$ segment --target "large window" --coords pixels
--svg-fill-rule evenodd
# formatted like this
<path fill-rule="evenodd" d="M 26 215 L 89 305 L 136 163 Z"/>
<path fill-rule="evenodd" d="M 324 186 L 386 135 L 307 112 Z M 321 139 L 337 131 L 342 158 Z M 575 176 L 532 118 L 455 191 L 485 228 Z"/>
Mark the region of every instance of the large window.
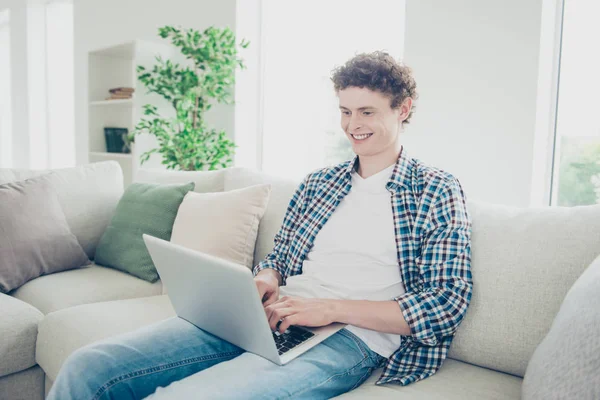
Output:
<path fill-rule="evenodd" d="M 44 3 L 31 4 L 28 9 L 28 60 L 29 72 L 28 76 L 30 143 L 30 164 L 32 168 L 55 168 L 73 166 L 75 161 L 74 114 L 73 39 L 73 6 L 71 0 L 49 0 Z"/>
<path fill-rule="evenodd" d="M 71 1 L 60 0 L 47 2 L 45 13 L 46 25 L 46 58 L 47 92 L 48 140 L 49 167 L 65 167 L 75 165 L 74 101 L 74 60 L 73 37 L 73 5 Z"/>
<path fill-rule="evenodd" d="M 9 10 L 0 10 L 0 167 L 8 168 L 12 166 L 12 138 L 11 115 L 11 109 L 10 64 L 11 60 L 10 53 L 10 39 Z"/>
<path fill-rule="evenodd" d="M 306 1 L 276 0 L 263 0 L 262 5 L 262 119 L 262 170 L 270 174 L 299 179 L 314 169 L 350 159 L 353 155 L 350 144 L 341 130 L 338 103 L 330 79 L 331 69 L 342 64 L 357 53 L 383 50 L 400 59 L 403 53 L 405 8 L 404 1 L 392 0 L 361 1 L 351 0 Z"/>
<path fill-rule="evenodd" d="M 600 3 L 596 0 L 564 1 L 560 71 L 555 139 L 555 151 L 551 201 L 553 205 L 566 206 L 584 205 L 600 203 L 600 120 L 597 115 L 600 108 L 600 55 L 598 41 L 600 37 L 600 26 L 597 21 L 600 16 Z"/>
<path fill-rule="evenodd" d="M 0 167 L 12 167 L 42 169 L 73 166 L 75 162 L 73 50 L 73 5 L 71 0 L 47 0 L 32 2 L 11 2 L 12 9 L 0 10 Z M 15 44 L 11 50 L 11 41 Z"/>

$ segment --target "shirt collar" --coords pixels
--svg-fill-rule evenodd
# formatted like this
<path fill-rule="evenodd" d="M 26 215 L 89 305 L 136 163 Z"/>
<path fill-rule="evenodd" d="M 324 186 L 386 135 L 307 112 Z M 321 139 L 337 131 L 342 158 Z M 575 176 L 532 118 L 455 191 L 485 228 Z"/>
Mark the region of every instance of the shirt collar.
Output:
<path fill-rule="evenodd" d="M 411 159 L 403 145 L 390 178 L 386 184 L 386 188 L 397 192 L 401 188 L 410 188 L 412 183 L 411 164 Z M 349 179 L 351 178 L 351 173 L 355 168 L 358 163 L 358 155 L 356 155 L 342 171 L 345 177 Z"/>

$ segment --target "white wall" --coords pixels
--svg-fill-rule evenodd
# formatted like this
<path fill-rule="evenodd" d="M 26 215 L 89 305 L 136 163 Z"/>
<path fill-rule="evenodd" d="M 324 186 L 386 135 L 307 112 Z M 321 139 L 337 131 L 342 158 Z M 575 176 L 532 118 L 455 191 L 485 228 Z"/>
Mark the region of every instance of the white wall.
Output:
<path fill-rule="evenodd" d="M 228 27 L 235 30 L 236 13 L 235 0 L 221 0 L 217 1 L 203 0 L 173 0 L 167 1 L 129 0 L 74 0 L 75 102 L 77 164 L 88 163 L 88 145 L 87 122 L 88 115 L 87 74 L 87 53 L 92 50 L 138 39 L 169 43 L 158 36 L 158 28 L 165 25 L 172 25 L 203 30 L 209 26 Z M 207 122 L 216 128 L 225 130 L 233 138 L 234 124 L 234 106 L 219 105 L 212 108 L 207 118 Z"/>
<path fill-rule="evenodd" d="M 520 206 L 528 206 L 531 192 L 533 146 L 535 134 L 538 67 L 542 6 L 542 0 L 484 0 L 458 0 L 450 2 L 435 0 L 408 0 L 406 9 L 405 62 L 414 69 L 420 99 L 413 120 L 407 127 L 403 141 L 412 156 L 446 170 L 459 178 L 469 199 Z"/>

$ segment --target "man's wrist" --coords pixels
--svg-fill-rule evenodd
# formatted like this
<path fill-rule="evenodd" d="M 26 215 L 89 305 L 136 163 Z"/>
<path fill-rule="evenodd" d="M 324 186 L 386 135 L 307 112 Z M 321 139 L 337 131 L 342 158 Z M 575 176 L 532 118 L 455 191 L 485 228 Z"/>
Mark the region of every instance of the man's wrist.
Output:
<path fill-rule="evenodd" d="M 282 282 L 282 278 L 280 273 L 277 271 L 271 268 L 265 268 L 257 273 L 256 276 L 257 277 L 272 279 L 273 279 L 277 282 L 277 286 L 281 286 Z"/>

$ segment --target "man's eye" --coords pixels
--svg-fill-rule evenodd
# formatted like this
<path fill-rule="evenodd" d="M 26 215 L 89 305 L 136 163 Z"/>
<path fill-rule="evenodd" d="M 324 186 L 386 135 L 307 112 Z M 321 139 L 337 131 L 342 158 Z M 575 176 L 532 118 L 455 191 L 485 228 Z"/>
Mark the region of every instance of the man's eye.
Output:
<path fill-rule="evenodd" d="M 370 112 L 367 111 L 363 112 L 363 114 L 364 115 L 368 116 L 373 114 L 373 112 Z"/>
<path fill-rule="evenodd" d="M 350 112 L 348 111 L 342 111 L 342 114 L 345 115 L 350 115 Z"/>

